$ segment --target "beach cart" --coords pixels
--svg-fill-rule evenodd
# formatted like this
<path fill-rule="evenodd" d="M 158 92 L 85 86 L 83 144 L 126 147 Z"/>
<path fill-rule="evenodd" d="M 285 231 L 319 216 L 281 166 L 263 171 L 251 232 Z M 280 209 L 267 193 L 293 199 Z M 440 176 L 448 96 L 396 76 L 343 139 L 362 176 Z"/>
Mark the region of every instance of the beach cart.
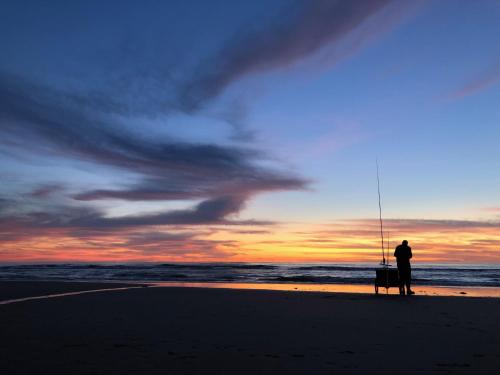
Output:
<path fill-rule="evenodd" d="M 383 266 L 376 269 L 375 288 L 375 293 L 378 294 L 380 287 L 386 288 L 386 293 L 390 287 L 399 287 L 399 279 L 398 270 L 391 268 L 388 266 Z"/>

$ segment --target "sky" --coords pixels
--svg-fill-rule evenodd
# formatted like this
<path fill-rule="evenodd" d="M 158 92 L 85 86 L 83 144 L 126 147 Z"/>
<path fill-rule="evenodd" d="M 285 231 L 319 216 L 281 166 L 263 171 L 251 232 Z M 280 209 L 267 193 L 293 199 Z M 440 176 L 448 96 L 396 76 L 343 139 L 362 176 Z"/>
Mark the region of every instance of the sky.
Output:
<path fill-rule="evenodd" d="M 417 262 L 466 263 L 500 263 L 500 1 L 434 0 L 397 1 L 393 0 L 152 1 L 5 1 L 0 16 L 0 262 L 157 262 L 376 262 L 381 259 L 376 161 L 379 165 L 385 240 L 384 247 L 393 248 L 405 238 L 410 242 Z"/>

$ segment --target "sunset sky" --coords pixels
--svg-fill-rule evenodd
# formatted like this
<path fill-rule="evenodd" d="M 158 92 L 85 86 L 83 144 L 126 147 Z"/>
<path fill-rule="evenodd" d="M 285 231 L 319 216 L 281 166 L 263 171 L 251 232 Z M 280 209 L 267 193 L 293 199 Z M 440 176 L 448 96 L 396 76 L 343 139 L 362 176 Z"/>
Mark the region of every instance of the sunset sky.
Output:
<path fill-rule="evenodd" d="M 421 1 L 358 0 L 166 1 L 4 1 L 0 15 L 0 172 L 0 262 L 125 261 L 375 262 L 380 260 L 376 160 L 380 163 L 383 214 L 391 248 L 406 238 L 413 248 L 416 262 L 463 262 L 500 263 L 500 1 L 437 0 Z"/>

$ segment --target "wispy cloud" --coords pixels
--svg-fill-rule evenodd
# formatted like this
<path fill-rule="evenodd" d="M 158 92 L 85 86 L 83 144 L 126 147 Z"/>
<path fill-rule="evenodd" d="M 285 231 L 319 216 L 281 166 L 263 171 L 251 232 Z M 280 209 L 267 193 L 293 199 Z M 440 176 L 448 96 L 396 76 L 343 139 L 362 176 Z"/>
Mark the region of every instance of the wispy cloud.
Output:
<path fill-rule="evenodd" d="M 392 258 L 392 249 L 405 238 L 415 250 L 415 262 L 458 262 L 462 261 L 473 262 L 487 262 L 500 260 L 500 254 L 496 246 L 500 240 L 500 221 L 477 220 L 397 219 L 384 220 L 386 234 L 390 234 L 390 257 Z M 291 246 L 302 246 L 302 248 L 331 250 L 329 256 L 360 261 L 370 261 L 377 260 L 380 256 L 380 232 L 378 219 L 357 219 L 330 223 L 318 226 L 309 231 L 298 231 L 295 243 L 287 242 Z M 387 235 L 385 239 L 387 245 Z"/>
<path fill-rule="evenodd" d="M 235 251 L 236 242 L 232 241 L 210 240 L 200 238 L 200 234 L 195 232 L 140 232 L 126 235 L 124 241 L 118 245 L 136 252 L 138 256 L 145 256 L 149 258 L 157 256 L 167 256 L 175 258 L 180 258 L 184 260 L 194 257 L 204 258 L 209 257 L 215 258 L 222 257 L 226 258 L 231 256 Z"/>
<path fill-rule="evenodd" d="M 124 230 L 111 232 L 104 230 L 79 230 L 75 233 L 68 229 L 56 228 L 33 228 L 28 231 L 19 231 L 8 236 L 0 232 L 0 259 L 14 259 L 18 261 L 51 261 L 64 260 L 68 258 L 75 259 L 98 261 L 98 260 L 149 261 L 179 260 L 186 261 L 227 259 L 238 253 L 237 242 L 230 240 L 220 240 L 207 238 L 207 232 L 201 231 L 172 228 L 168 231 L 162 230 Z"/>
<path fill-rule="evenodd" d="M 356 48 L 379 31 L 387 29 L 387 24 L 395 21 L 393 13 L 383 14 L 389 5 L 398 6 L 406 6 L 392 0 L 369 0 L 347 1 L 312 0 L 310 1 L 297 1 L 291 6 L 287 8 L 287 12 L 277 17 L 276 23 L 250 33 L 241 33 L 225 46 L 210 61 L 204 61 L 197 75 L 187 83 L 181 91 L 181 105 L 188 110 L 198 109 L 208 100 L 217 96 L 231 83 L 251 73 L 269 71 L 289 66 L 316 53 L 327 46 L 335 47 L 354 31 L 358 32 L 352 46 Z M 358 29 L 376 15 L 385 16 L 378 21 L 378 28 Z M 339 51 L 331 57 L 331 63 L 338 61 L 351 53 L 352 48 L 348 48 L 343 53 Z"/>
<path fill-rule="evenodd" d="M 27 194 L 27 196 L 37 198 L 47 198 L 54 194 L 59 193 L 63 190 L 62 186 L 58 184 L 45 184 L 43 185 L 38 187 L 34 189 L 34 190 Z"/>
<path fill-rule="evenodd" d="M 482 209 L 483 211 L 496 213 L 500 213 L 500 207 L 486 207 Z"/>
<path fill-rule="evenodd" d="M 496 64 L 487 70 L 478 75 L 463 85 L 454 90 L 451 94 L 447 95 L 449 100 L 455 100 L 470 96 L 486 90 L 500 83 L 500 64 Z"/>

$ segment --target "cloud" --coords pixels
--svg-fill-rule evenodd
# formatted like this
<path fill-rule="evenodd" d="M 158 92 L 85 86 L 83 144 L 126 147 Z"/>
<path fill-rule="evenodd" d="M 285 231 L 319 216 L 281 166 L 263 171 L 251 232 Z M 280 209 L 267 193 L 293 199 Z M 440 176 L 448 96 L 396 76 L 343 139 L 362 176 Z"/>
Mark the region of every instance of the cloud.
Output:
<path fill-rule="evenodd" d="M 414 219 L 384 219 L 384 233 L 389 232 L 391 237 L 401 234 L 413 234 L 427 232 L 455 232 L 471 230 L 473 231 L 482 229 L 491 230 L 497 230 L 500 226 L 500 221 L 474 220 Z M 380 233 L 379 221 L 376 219 L 354 219 L 340 221 L 323 225 L 326 229 L 313 231 L 321 238 L 349 238 L 353 237 L 374 238 L 379 239 Z M 310 236 L 312 232 L 302 231 L 297 231 L 293 233 L 300 236 Z"/>
<path fill-rule="evenodd" d="M 378 15 L 392 5 L 399 7 L 402 5 L 392 0 L 359 0 L 355 1 L 312 0 L 296 2 L 277 18 L 276 22 L 269 26 L 250 33 L 245 33 L 236 37 L 225 46 L 210 61 L 205 61 L 194 78 L 190 80 L 180 92 L 181 105 L 189 111 L 198 109 L 207 101 L 219 95 L 228 85 L 248 74 L 273 70 L 289 66 L 320 51 L 326 47 L 335 47 L 353 32 L 357 31 L 356 39 L 351 46 L 342 52 L 338 51 L 331 62 L 339 61 L 376 34 L 387 29 L 387 25 L 395 21 L 393 12 L 386 12 L 384 19 L 378 20 L 376 28 L 372 27 L 359 31 L 360 27 L 370 21 L 373 16 Z"/>
<path fill-rule="evenodd" d="M 254 230 L 248 229 L 250 230 L 233 230 L 232 233 L 237 234 L 246 234 L 253 235 L 258 234 L 267 234 L 272 233 L 268 230 Z"/>
<path fill-rule="evenodd" d="M 78 230 L 78 235 L 67 229 L 55 228 L 33 228 L 28 231 L 19 231 L 5 236 L 0 230 L 0 258 L 21 261 L 39 261 L 58 260 L 70 256 L 76 259 L 116 261 L 120 260 L 129 261 L 166 261 L 194 261 L 202 259 L 209 259 L 216 260 L 230 257 L 237 253 L 237 243 L 229 240 L 219 240 L 204 238 L 206 231 L 191 230 L 187 231 L 173 228 L 169 231 L 159 230 L 128 229 L 112 232 L 105 230 Z"/>
<path fill-rule="evenodd" d="M 389 254 L 392 261 L 392 252 L 395 246 L 405 239 L 409 241 L 414 250 L 414 261 L 419 262 L 498 262 L 500 255 L 498 248 L 500 241 L 500 221 L 474 220 L 420 219 L 385 219 L 384 224 L 384 232 L 390 234 L 390 244 L 386 243 L 388 239 L 385 235 L 385 245 L 390 247 Z M 327 223 L 307 229 L 293 232 L 294 236 L 283 244 L 274 244 L 275 248 L 285 247 L 304 249 L 309 255 L 316 254 L 318 260 L 329 258 L 333 259 L 357 261 L 376 261 L 380 256 L 380 241 L 379 222 L 375 219 L 354 219 Z"/>
<path fill-rule="evenodd" d="M 457 242 L 463 242 L 462 247 L 473 244 L 479 244 L 478 240 L 483 236 L 485 240 L 500 236 L 500 220 L 458 220 L 436 219 L 384 219 L 384 225 L 385 241 L 389 237 L 392 243 L 399 242 L 405 239 L 418 241 L 420 246 L 422 242 L 431 243 L 439 237 L 439 241 L 447 241 L 432 243 L 432 248 L 444 247 Z M 353 219 L 324 224 L 311 231 L 297 231 L 293 233 L 309 243 L 336 243 L 340 244 L 363 240 L 366 248 L 376 247 L 380 247 L 380 222 L 375 219 Z"/>
<path fill-rule="evenodd" d="M 500 213 L 500 207 L 486 207 L 482 209 L 483 211 L 496 213 Z"/>
<path fill-rule="evenodd" d="M 49 197 L 54 194 L 61 192 L 63 189 L 63 187 L 57 184 L 47 184 L 38 187 L 33 190 L 29 193 L 28 192 L 27 196 L 35 198 L 45 198 Z"/>
<path fill-rule="evenodd" d="M 201 257 L 205 257 L 209 256 L 213 258 L 223 257 L 227 258 L 233 255 L 236 245 L 235 241 L 210 240 L 199 238 L 199 233 L 195 232 L 140 232 L 127 235 L 125 240 L 119 245 L 128 249 L 135 250 L 142 256 L 171 256 L 178 257 L 184 260 L 194 256 Z"/>
<path fill-rule="evenodd" d="M 133 233 L 128 235 L 126 241 L 126 246 L 139 246 L 155 244 L 164 243 L 175 242 L 179 242 L 183 241 L 190 240 L 197 236 L 197 232 L 162 232 L 145 232 Z"/>
<path fill-rule="evenodd" d="M 45 87 L 28 83 L 16 77 L 2 75 L 0 79 L 0 131 L 3 136 L 1 142 L 5 146 L 22 146 L 25 153 L 27 143 L 31 152 L 49 153 L 55 156 L 69 157 L 125 170 L 143 175 L 145 180 L 140 184 L 124 191 L 100 190 L 77 195 L 76 199 L 85 200 L 111 198 L 136 200 L 163 199 L 182 199 L 207 196 L 218 190 L 223 180 L 226 192 L 243 188 L 250 192 L 303 188 L 307 182 L 300 178 L 259 167 L 257 161 L 267 158 L 262 152 L 246 148 L 183 142 L 172 139 L 153 140 L 127 131 L 125 126 L 96 112 L 80 109 L 67 100 L 63 94 Z"/>
<path fill-rule="evenodd" d="M 483 91 L 488 89 L 500 82 L 500 64 L 497 64 L 486 71 L 476 77 L 465 84 L 459 87 L 451 93 L 448 97 L 449 100 L 455 100 L 459 99 L 476 94 Z"/>
<path fill-rule="evenodd" d="M 94 218 L 78 220 L 74 223 L 78 226 L 98 226 L 96 227 L 117 226 L 169 225 L 186 224 L 210 224 L 221 223 L 229 215 L 237 213 L 241 210 L 247 197 L 229 196 L 211 199 L 203 201 L 197 205 L 193 209 L 183 210 L 176 210 L 158 214 L 138 216 L 131 216 L 115 218 Z"/>
<path fill-rule="evenodd" d="M 199 228 L 204 225 L 244 226 L 269 225 L 269 222 L 237 220 L 231 217 L 242 209 L 244 198 L 222 197 L 201 202 L 190 209 L 168 211 L 154 214 L 119 217 L 107 217 L 101 212 L 93 208 L 60 206 L 45 211 L 31 212 L 21 215 L 10 215 L 0 218 L 0 259 L 41 259 L 45 260 L 69 257 L 74 259 L 131 260 L 135 259 L 152 261 L 157 257 L 164 259 L 169 257 L 186 261 L 201 259 L 205 260 L 212 259 L 227 258 L 238 252 L 237 242 L 232 240 L 220 240 L 208 238 L 213 231 Z M 14 247 L 18 252 L 11 252 Z"/>
<path fill-rule="evenodd" d="M 433 229 L 441 230 L 452 229 L 479 228 L 500 228 L 500 222 L 496 221 L 467 220 L 441 220 L 419 219 L 390 219 L 392 220 L 384 220 L 388 226 L 394 226 L 397 228 L 404 228 Z"/>
<path fill-rule="evenodd" d="M 231 216 L 237 214 L 243 209 L 248 196 L 227 196 L 204 200 L 191 208 L 178 210 L 172 210 L 151 214 L 122 216 L 118 217 L 108 217 L 102 212 L 91 207 L 76 207 L 62 206 L 43 211 L 32 211 L 18 216 L 11 214 L 0 219 L 0 224 L 7 224 L 16 231 L 35 228 L 49 228 L 106 230 L 110 231 L 130 227 L 134 228 L 141 227 L 171 225 L 169 226 L 187 225 L 225 224 L 230 225 L 268 225 L 273 223 L 266 221 L 247 221 L 229 220 Z"/>
<path fill-rule="evenodd" d="M 298 177 L 285 175 L 277 172 L 264 171 L 249 165 L 245 167 L 242 164 L 241 168 L 225 166 L 225 168 L 215 169 L 213 174 L 199 170 L 200 174 L 187 177 L 190 172 L 188 168 L 184 171 L 184 175 L 180 176 L 174 173 L 165 173 L 166 177 L 159 176 L 155 178 L 144 179 L 141 183 L 129 186 L 120 190 L 92 190 L 77 194 L 73 198 L 82 201 L 89 201 L 105 199 L 119 199 L 133 201 L 168 200 L 182 200 L 203 198 L 220 195 L 252 196 L 259 193 L 266 192 L 289 190 L 304 190 L 307 186 L 307 181 Z M 221 174 L 222 170 L 226 172 L 225 176 Z"/>

